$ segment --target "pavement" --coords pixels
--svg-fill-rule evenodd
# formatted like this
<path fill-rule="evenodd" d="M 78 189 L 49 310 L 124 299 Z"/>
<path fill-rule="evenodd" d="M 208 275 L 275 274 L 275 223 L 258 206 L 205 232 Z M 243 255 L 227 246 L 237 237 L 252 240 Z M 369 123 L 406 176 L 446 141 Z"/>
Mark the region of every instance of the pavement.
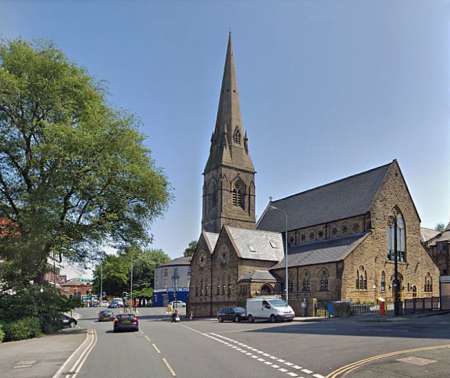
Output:
<path fill-rule="evenodd" d="M 0 343 L 0 376 L 3 378 L 29 378 L 52 377 L 60 367 L 77 347 L 82 343 L 86 336 L 86 331 L 81 329 L 70 329 L 55 335 L 45 336 L 28 340 Z"/>
<path fill-rule="evenodd" d="M 77 309 L 80 316 L 79 327 L 88 330 L 91 339 L 84 342 L 83 353 L 69 361 L 61 371 L 61 376 L 69 378 L 88 377 L 115 377 L 119 378 L 164 377 L 208 378 L 273 377 L 333 378 L 344 377 L 450 377 L 450 314 L 430 317 L 404 317 L 395 321 L 365 321 L 363 317 L 302 321 L 275 324 L 267 322 L 218 323 L 215 319 L 184 320 L 178 323 L 169 323 L 165 308 L 139 308 L 140 324 L 139 332 L 112 333 L 112 322 L 97 322 L 98 308 Z M 61 354 L 51 367 L 56 371 L 57 363 L 62 364 L 64 359 Z M 65 356 L 75 347 L 75 342 L 65 346 Z M 0 368 L 3 376 L 2 361 L 7 360 L 0 349 Z M 16 371 L 26 372 L 28 368 L 20 368 Z M 26 357 L 14 359 L 15 364 Z M 42 344 L 39 348 L 44 352 L 46 346 Z M 26 358 L 40 360 L 39 356 Z M 22 375 L 42 377 L 47 375 L 37 375 Z M 14 366 L 11 362 L 8 372 Z"/>

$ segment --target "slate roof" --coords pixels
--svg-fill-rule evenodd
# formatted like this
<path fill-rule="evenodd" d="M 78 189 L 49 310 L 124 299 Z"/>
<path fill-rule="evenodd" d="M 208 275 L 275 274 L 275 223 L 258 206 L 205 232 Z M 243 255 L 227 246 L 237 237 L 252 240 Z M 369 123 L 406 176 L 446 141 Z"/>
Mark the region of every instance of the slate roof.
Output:
<path fill-rule="evenodd" d="M 292 230 L 325 223 L 367 213 L 370 209 L 376 193 L 380 187 L 390 166 L 396 161 L 343 179 L 274 201 L 268 204 L 257 225 L 257 229 L 283 232 L 285 227 L 285 218 L 280 211 L 270 210 L 268 206 L 272 205 L 285 211 L 288 216 L 288 229 Z"/>
<path fill-rule="evenodd" d="M 213 233 L 204 231 L 203 234 L 206 240 L 206 241 L 210 248 L 210 253 L 212 253 L 214 249 L 218 239 L 219 235 L 218 233 Z"/>
<path fill-rule="evenodd" d="M 288 258 L 288 267 L 310 265 L 341 261 L 369 235 L 367 234 L 360 234 L 345 238 L 316 242 L 308 244 L 295 248 L 290 248 Z M 270 270 L 284 268 L 285 264 L 284 258 L 281 262 L 270 268 Z"/>
<path fill-rule="evenodd" d="M 240 277 L 239 281 L 245 280 L 254 281 L 266 281 L 275 282 L 276 278 L 267 270 L 256 270 L 252 272 L 247 272 Z"/>
<path fill-rule="evenodd" d="M 421 230 L 421 238 L 423 242 L 426 242 L 433 238 L 439 234 L 439 231 L 434 230 L 432 229 L 421 227 L 420 232 Z"/>
<path fill-rule="evenodd" d="M 190 256 L 188 257 L 182 257 L 176 258 L 168 262 L 169 263 L 162 264 L 158 267 L 176 266 L 181 265 L 190 265 L 192 256 L 191 258 Z"/>
<path fill-rule="evenodd" d="M 231 227 L 232 226 L 225 226 L 227 232 L 234 244 L 240 257 L 245 259 L 262 260 L 279 262 L 284 256 L 283 241 L 280 233 L 259 230 L 255 230 Z"/>

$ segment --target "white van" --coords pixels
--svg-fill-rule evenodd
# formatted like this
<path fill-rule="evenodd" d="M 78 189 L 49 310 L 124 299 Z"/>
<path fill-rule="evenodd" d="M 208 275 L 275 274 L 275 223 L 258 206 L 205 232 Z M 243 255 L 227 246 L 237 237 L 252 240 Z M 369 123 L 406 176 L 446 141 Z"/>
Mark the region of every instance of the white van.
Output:
<path fill-rule="evenodd" d="M 248 298 L 246 304 L 246 312 L 247 318 L 249 322 L 253 322 L 257 319 L 268 319 L 272 322 L 280 321 L 285 320 L 290 321 L 294 318 L 295 314 L 291 306 L 290 306 L 283 300 L 278 297 L 270 296 L 262 296 L 260 297 L 252 298 Z"/>

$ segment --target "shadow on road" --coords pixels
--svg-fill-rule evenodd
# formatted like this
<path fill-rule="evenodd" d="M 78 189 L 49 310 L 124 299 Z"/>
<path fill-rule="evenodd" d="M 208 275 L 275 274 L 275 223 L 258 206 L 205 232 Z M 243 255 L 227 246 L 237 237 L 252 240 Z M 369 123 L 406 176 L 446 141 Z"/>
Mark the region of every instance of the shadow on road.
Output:
<path fill-rule="evenodd" d="M 450 339 L 450 316 L 447 315 L 437 320 L 437 317 L 391 322 L 368 322 L 344 319 L 338 319 L 325 321 L 314 323 L 292 323 L 280 326 L 268 327 L 243 331 L 247 333 L 281 333 L 292 334 L 325 335 L 352 336 L 364 336 L 402 338 Z"/>

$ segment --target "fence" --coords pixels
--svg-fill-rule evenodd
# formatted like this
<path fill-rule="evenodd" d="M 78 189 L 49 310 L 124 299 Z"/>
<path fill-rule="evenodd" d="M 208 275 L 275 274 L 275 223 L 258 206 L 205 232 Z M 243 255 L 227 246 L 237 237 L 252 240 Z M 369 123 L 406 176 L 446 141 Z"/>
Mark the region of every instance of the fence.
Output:
<path fill-rule="evenodd" d="M 411 314 L 415 313 L 424 312 L 435 311 L 440 310 L 440 297 L 427 297 L 423 298 L 419 298 L 405 299 L 402 303 L 402 309 L 404 314 Z"/>

